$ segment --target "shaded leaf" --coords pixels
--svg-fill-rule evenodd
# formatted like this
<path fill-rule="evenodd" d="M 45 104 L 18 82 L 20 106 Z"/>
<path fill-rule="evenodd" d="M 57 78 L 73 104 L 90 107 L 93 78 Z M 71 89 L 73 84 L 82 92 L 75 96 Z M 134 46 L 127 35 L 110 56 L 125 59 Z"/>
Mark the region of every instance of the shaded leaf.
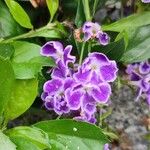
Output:
<path fill-rule="evenodd" d="M 35 99 L 37 95 L 38 85 L 38 81 L 36 79 L 32 79 L 30 80 L 17 80 L 15 81 L 13 90 L 11 92 L 11 96 L 9 97 L 9 101 L 6 109 L 5 110 L 5 116 L 6 120 L 11 120 L 16 118 L 22 114 L 31 106 Z"/>
<path fill-rule="evenodd" d="M 14 137 L 10 137 L 11 141 L 16 144 L 17 148 L 17 150 L 41 150 L 41 149 L 37 147 L 37 146 L 30 141 L 23 137 L 17 136 L 12 136 Z"/>
<path fill-rule="evenodd" d="M 0 56 L 6 59 L 6 58 L 10 58 L 13 54 L 14 53 L 14 49 L 13 45 L 9 44 L 0 43 Z"/>
<path fill-rule="evenodd" d="M 85 16 L 84 12 L 82 0 L 78 0 L 78 5 L 75 19 L 75 24 L 78 28 L 82 26 L 86 19 L 85 20 Z"/>
<path fill-rule="evenodd" d="M 150 12 L 140 12 L 142 13 L 135 14 L 125 18 L 119 20 L 113 23 L 108 25 L 102 26 L 102 29 L 106 31 L 113 31 L 120 32 L 126 29 L 139 27 L 141 26 L 150 24 L 150 19 L 147 18 L 150 18 Z"/>
<path fill-rule="evenodd" d="M 84 150 L 98 150 L 103 149 L 103 145 L 107 142 L 108 142 L 106 137 L 105 136 L 102 132 L 102 130 L 94 125 L 83 122 L 79 122 L 72 120 L 52 120 L 50 121 L 46 121 L 40 122 L 34 125 L 35 126 L 39 128 L 48 133 L 51 140 L 50 140 L 52 147 L 52 149 L 59 150 L 65 150 L 66 148 L 68 149 L 75 150 L 79 149 Z"/>
<path fill-rule="evenodd" d="M 10 137 L 8 137 L 0 131 L 0 150 L 16 150 L 16 146 L 15 145 L 9 138 Z"/>
<path fill-rule="evenodd" d="M 1 118 L 3 114 L 4 112 L 4 111 L 6 108 L 8 101 L 9 100 L 11 95 L 10 95 L 12 90 L 15 78 L 14 75 L 13 69 L 11 65 L 9 60 L 3 60 L 1 57 L 0 60 L 0 116 Z M 0 120 L 0 124 L 1 122 L 3 120 Z"/>
<path fill-rule="evenodd" d="M 124 40 L 122 39 L 120 40 L 119 40 L 115 42 L 113 42 L 105 46 L 97 45 L 92 47 L 92 51 L 102 52 L 102 53 L 106 54 L 109 58 L 113 60 L 120 61 L 120 59 L 121 59 L 124 52 L 125 48 Z"/>
<path fill-rule="evenodd" d="M 6 133 L 7 135 L 12 138 L 18 136 L 16 137 L 20 137 L 25 139 L 36 145 L 37 147 L 42 149 L 51 148 L 51 147 L 49 143 L 49 139 L 48 134 L 41 130 L 42 129 L 37 128 L 24 126 L 19 126 L 21 127 L 17 127 L 7 130 Z"/>
<path fill-rule="evenodd" d="M 0 38 L 9 37 L 11 37 L 22 33 L 23 32 L 23 28 L 22 30 L 21 26 L 18 25 L 9 12 L 8 8 L 6 7 L 2 1 L 0 1 Z"/>
<path fill-rule="evenodd" d="M 149 58 L 150 58 L 150 29 L 149 31 L 150 26 L 143 26 L 143 27 L 135 29 L 131 28 L 132 29 L 127 30 L 128 36 L 129 38 L 128 45 L 124 54 L 121 60 L 122 61 L 127 63 L 131 63 L 136 62 L 147 60 Z"/>

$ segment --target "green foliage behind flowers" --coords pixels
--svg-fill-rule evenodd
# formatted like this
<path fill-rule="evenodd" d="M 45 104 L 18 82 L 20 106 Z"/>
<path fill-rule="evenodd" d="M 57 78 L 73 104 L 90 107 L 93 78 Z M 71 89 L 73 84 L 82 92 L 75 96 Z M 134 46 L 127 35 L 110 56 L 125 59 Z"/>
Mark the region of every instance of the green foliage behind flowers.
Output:
<path fill-rule="evenodd" d="M 21 126 L 9 129 L 7 127 L 8 122 L 22 115 L 25 111 L 29 109 L 35 100 L 41 93 L 38 93 L 39 76 L 45 78 L 41 70 L 46 67 L 55 67 L 55 61 L 49 57 L 44 57 L 40 55 L 41 46 L 47 41 L 62 41 L 66 44 L 74 43 L 74 50 L 73 52 L 77 58 L 79 58 L 81 64 L 83 60 L 83 57 L 87 57 L 87 54 L 91 52 L 99 52 L 103 53 L 111 59 L 121 63 L 128 63 L 142 61 L 146 60 L 150 58 L 150 49 L 149 45 L 150 39 L 150 11 L 144 11 L 144 7 L 142 4 L 142 11 L 140 8 L 140 13 L 136 13 L 130 16 L 121 19 L 113 23 L 100 25 L 98 31 L 100 36 L 105 30 L 110 36 L 110 43 L 107 45 L 100 45 L 97 41 L 98 39 L 103 40 L 94 33 L 87 32 L 91 37 L 86 41 L 83 40 L 83 33 L 82 27 L 85 22 L 92 21 L 94 16 L 98 9 L 104 5 L 105 1 L 93 0 L 46 0 L 45 5 L 46 5 L 43 9 L 46 16 L 50 15 L 48 19 L 43 21 L 45 16 L 40 16 L 40 7 L 33 14 L 27 11 L 28 8 L 24 5 L 22 1 L 12 0 L 0 0 L 0 150 L 63 150 L 67 149 L 74 150 L 102 150 L 105 143 L 109 142 L 106 132 L 104 132 L 101 128 L 89 123 L 71 120 L 52 120 L 39 122 L 31 126 Z M 29 1 L 24 3 L 32 9 L 33 9 Z M 32 17 L 36 17 L 37 22 L 33 22 Z M 37 24 L 39 28 L 35 28 L 33 24 Z M 79 31 L 76 34 L 75 31 Z M 84 33 L 86 34 L 87 30 Z M 106 36 L 107 34 L 102 35 Z"/>

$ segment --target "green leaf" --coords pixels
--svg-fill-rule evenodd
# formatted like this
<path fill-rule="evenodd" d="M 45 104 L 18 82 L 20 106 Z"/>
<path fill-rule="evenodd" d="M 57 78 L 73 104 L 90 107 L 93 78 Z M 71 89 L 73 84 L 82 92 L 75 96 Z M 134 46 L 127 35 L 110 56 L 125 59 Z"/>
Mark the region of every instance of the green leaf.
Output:
<path fill-rule="evenodd" d="M 122 39 L 120 40 L 119 40 L 115 42 L 113 42 L 109 44 L 106 46 L 97 45 L 92 47 L 92 51 L 96 51 L 101 52 L 107 55 L 110 59 L 118 61 L 120 61 L 120 60 L 122 57 L 124 53 L 125 47 L 124 40 Z"/>
<path fill-rule="evenodd" d="M 78 0 L 78 5 L 75 19 L 75 24 L 78 28 L 82 26 L 85 21 L 86 21 L 84 12 L 82 0 Z"/>
<path fill-rule="evenodd" d="M 10 95 L 9 100 L 6 110 L 5 108 L 5 116 L 6 120 L 11 120 L 16 118 L 22 114 L 31 106 L 35 99 L 37 95 L 38 85 L 38 81 L 35 79 L 31 79 L 29 80 L 16 80 L 14 86 L 14 87 L 11 93 L 11 97 Z"/>
<path fill-rule="evenodd" d="M 10 137 L 11 140 L 14 144 L 15 142 L 16 147 L 17 145 L 17 150 L 42 150 L 34 144 L 29 140 L 26 139 L 26 138 L 18 136 L 12 136 L 14 137 Z"/>
<path fill-rule="evenodd" d="M 149 57 L 150 59 L 150 32 L 149 28 L 150 30 L 150 25 L 148 26 L 144 26 L 140 28 L 135 29 L 131 28 L 132 29 L 127 30 L 129 41 L 128 40 L 128 45 L 124 54 L 121 60 L 122 61 L 126 63 L 130 63 L 143 61 L 148 59 Z"/>
<path fill-rule="evenodd" d="M 16 1 L 12 0 L 5 0 L 6 3 L 10 11 L 10 12 L 16 21 L 17 22 L 22 26 L 26 28 L 31 28 L 29 29 L 33 28 L 32 23 L 31 25 L 30 19 L 26 12 L 24 10 Z"/>
<path fill-rule="evenodd" d="M 52 21 L 57 10 L 59 5 L 59 0 L 46 0 L 47 5 L 51 16 L 51 19 L 50 20 Z"/>
<path fill-rule="evenodd" d="M 25 139 L 31 142 L 39 148 L 42 149 L 51 148 L 49 141 L 49 139 L 48 134 L 41 130 L 41 129 L 33 127 L 21 126 L 20 127 L 16 127 L 6 131 L 6 134 L 10 137 L 12 138 L 17 136 L 18 137 L 24 138 Z"/>
<path fill-rule="evenodd" d="M 36 32 L 30 36 L 29 37 L 29 38 L 34 37 L 41 37 L 54 38 L 61 38 L 62 36 L 61 32 L 60 32 L 55 29 L 47 29 L 49 28 L 39 31 Z"/>
<path fill-rule="evenodd" d="M 44 57 L 40 55 L 40 51 L 41 47 L 38 45 L 32 43 L 26 42 L 21 42 L 17 41 L 19 42 L 14 42 L 13 44 L 15 51 L 13 59 L 12 57 L 12 62 L 16 78 L 19 79 L 29 79 L 34 78 L 40 73 L 43 66 L 53 66 L 55 65 L 53 60 L 50 58 Z"/>
<path fill-rule="evenodd" d="M 9 12 L 9 11 L 2 1 L 0 1 L 0 38 L 9 37 L 11 37 L 22 33 L 23 32 L 23 28 L 22 30 L 21 26 L 18 25 Z"/>
<path fill-rule="evenodd" d="M 14 143 L 4 134 L 0 131 L 0 150 L 16 150 L 16 147 Z"/>
<path fill-rule="evenodd" d="M 10 94 L 12 90 L 15 78 L 14 75 L 13 69 L 11 65 L 9 60 L 3 60 L 1 57 L 0 60 L 0 117 L 2 117 L 3 114 L 5 109 L 6 109 L 6 108 L 8 101 L 9 100 L 11 95 Z M 1 121 L 3 120 L 0 120 L 0 124 L 2 123 Z M 3 118 L 0 118 L 1 119 Z"/>
<path fill-rule="evenodd" d="M 106 137 L 102 132 L 102 130 L 94 125 L 83 122 L 79 122 L 72 120 L 53 120 L 49 121 L 46 121 L 40 122 L 34 125 L 35 126 L 39 128 L 48 133 L 51 140 L 50 140 L 52 147 L 52 149 L 59 150 L 66 150 L 64 149 L 77 150 L 79 149 L 84 150 L 99 150 L 103 149 L 103 145 L 108 141 Z"/>
<path fill-rule="evenodd" d="M 9 44 L 0 43 L 0 56 L 6 59 L 7 58 L 13 57 L 12 56 L 14 52 L 14 48 L 11 44 L 7 43 Z"/>
<path fill-rule="evenodd" d="M 113 31 L 120 32 L 126 29 L 139 27 L 141 26 L 150 24 L 150 19 L 147 18 L 150 18 L 150 12 L 143 12 L 141 13 L 132 15 L 128 17 L 122 19 L 111 24 L 103 26 L 102 29 L 106 31 Z"/>

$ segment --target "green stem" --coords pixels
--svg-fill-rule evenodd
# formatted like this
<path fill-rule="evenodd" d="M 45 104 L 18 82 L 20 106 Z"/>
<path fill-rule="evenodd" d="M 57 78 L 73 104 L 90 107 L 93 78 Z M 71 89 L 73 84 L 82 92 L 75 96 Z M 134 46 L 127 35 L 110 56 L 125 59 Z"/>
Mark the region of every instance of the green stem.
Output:
<path fill-rule="evenodd" d="M 82 63 L 83 55 L 84 54 L 85 42 L 82 44 L 81 55 L 80 53 L 79 65 L 83 64 Z"/>
<path fill-rule="evenodd" d="M 92 52 L 91 51 L 91 45 L 92 45 L 91 41 L 89 41 L 88 48 L 88 53 Z"/>
<path fill-rule="evenodd" d="M 97 6 L 99 2 L 98 0 L 94 0 L 93 11 L 93 15 L 92 13 L 93 17 L 94 17 L 96 10 Z"/>
<path fill-rule="evenodd" d="M 29 31 L 29 32 L 16 36 L 8 39 L 2 39 L 0 42 L 3 43 L 9 43 L 14 41 L 15 40 L 29 38 L 34 37 L 39 33 L 45 30 L 49 29 L 53 29 L 56 24 L 47 24 L 47 25 L 38 29 Z"/>
<path fill-rule="evenodd" d="M 91 17 L 89 4 L 89 0 L 82 0 L 83 5 L 84 7 L 84 11 L 86 19 L 86 21 L 91 21 Z"/>

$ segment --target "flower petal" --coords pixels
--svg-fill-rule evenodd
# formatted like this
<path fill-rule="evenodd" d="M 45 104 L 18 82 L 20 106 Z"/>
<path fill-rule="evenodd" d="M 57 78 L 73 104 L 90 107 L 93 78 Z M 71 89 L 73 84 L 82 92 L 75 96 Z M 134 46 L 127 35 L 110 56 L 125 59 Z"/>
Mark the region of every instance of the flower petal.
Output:
<path fill-rule="evenodd" d="M 90 77 L 91 71 L 89 70 L 85 71 L 80 68 L 78 72 L 74 74 L 74 77 L 76 81 L 81 82 L 85 82 L 89 81 L 91 76 Z"/>
<path fill-rule="evenodd" d="M 58 77 L 59 78 L 63 78 L 67 77 L 68 73 L 69 73 L 69 69 L 65 66 L 63 62 L 61 60 L 57 62 L 57 67 L 53 69 L 51 76 L 54 78 Z"/>
<path fill-rule="evenodd" d="M 93 114 L 95 113 L 96 109 L 96 105 L 95 101 L 92 96 L 91 96 L 87 93 L 85 93 L 82 98 L 81 103 L 82 101 L 81 105 L 82 111 L 87 113 L 88 114 L 92 115 Z"/>
<path fill-rule="evenodd" d="M 103 32 L 99 32 L 97 37 L 98 39 L 100 44 L 105 46 L 106 45 L 109 43 L 110 39 L 110 38 L 107 33 Z"/>
<path fill-rule="evenodd" d="M 98 86 L 96 87 L 93 87 L 93 91 L 92 89 L 91 94 L 96 101 L 100 103 L 106 103 L 108 100 L 111 94 L 111 89 L 110 85 L 106 83 L 103 83 Z"/>
<path fill-rule="evenodd" d="M 68 105 L 71 110 L 78 110 L 79 109 L 81 105 L 81 101 L 82 93 L 79 91 L 75 91 L 73 92 L 69 90 L 71 89 L 65 91 L 67 92 L 65 94 Z"/>
<path fill-rule="evenodd" d="M 41 53 L 40 51 L 41 55 L 46 56 L 48 56 L 49 58 L 49 56 L 55 59 L 57 59 L 58 55 L 57 57 L 58 52 L 61 53 L 63 53 L 63 46 L 60 42 L 56 41 L 52 41 L 48 42 L 44 45 L 43 46 L 41 49 Z"/>
<path fill-rule="evenodd" d="M 104 81 L 111 82 L 112 82 L 117 78 L 117 74 L 116 76 L 118 70 L 116 64 L 116 62 L 115 61 L 111 61 L 111 63 L 107 65 L 105 65 L 101 67 L 100 68 L 100 72 L 102 77 Z"/>
<path fill-rule="evenodd" d="M 61 88 L 63 84 L 62 80 L 58 79 L 54 79 L 50 80 L 46 82 L 45 83 L 43 87 L 43 91 L 51 94 L 55 94 L 55 92 L 56 92 Z"/>
<path fill-rule="evenodd" d="M 64 63 L 67 67 L 68 63 L 74 63 L 75 61 L 75 57 L 70 54 L 72 49 L 72 47 L 73 46 L 69 45 L 64 49 Z"/>
<path fill-rule="evenodd" d="M 146 74 L 150 72 L 150 66 L 148 62 L 142 62 L 139 66 L 139 72 L 142 74 Z"/>

